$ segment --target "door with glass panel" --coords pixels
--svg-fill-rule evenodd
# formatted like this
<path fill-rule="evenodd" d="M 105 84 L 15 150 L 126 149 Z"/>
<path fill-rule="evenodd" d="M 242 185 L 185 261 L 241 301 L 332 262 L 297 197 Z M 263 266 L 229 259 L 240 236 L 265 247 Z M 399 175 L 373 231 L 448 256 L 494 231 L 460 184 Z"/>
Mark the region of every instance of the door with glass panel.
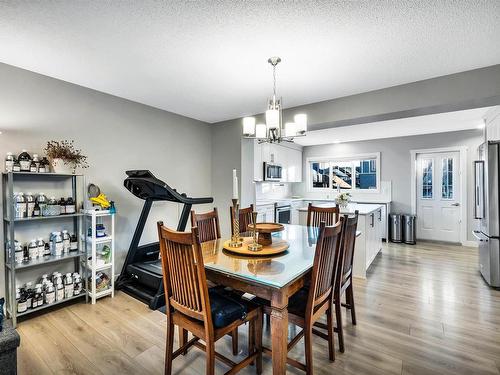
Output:
<path fill-rule="evenodd" d="M 460 169 L 459 152 L 448 152 L 444 153 L 439 153 L 417 154 L 417 238 L 421 239 L 452 242 L 456 243 L 460 242 L 460 207 L 461 201 L 460 188 Z"/>

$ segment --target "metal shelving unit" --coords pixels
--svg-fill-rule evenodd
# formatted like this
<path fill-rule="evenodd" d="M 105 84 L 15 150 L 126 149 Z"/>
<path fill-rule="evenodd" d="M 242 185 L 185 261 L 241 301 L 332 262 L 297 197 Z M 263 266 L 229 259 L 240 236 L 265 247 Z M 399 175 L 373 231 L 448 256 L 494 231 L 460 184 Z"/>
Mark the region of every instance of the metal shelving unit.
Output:
<path fill-rule="evenodd" d="M 85 279 L 87 277 L 80 261 L 82 257 L 86 260 L 86 247 L 79 241 L 79 250 L 58 257 L 52 256 L 21 263 L 16 263 L 14 253 L 14 243 L 16 232 L 21 231 L 24 223 L 41 220 L 73 220 L 73 232 L 80 238 L 82 213 L 54 216 L 46 216 L 27 218 L 15 218 L 14 203 L 13 199 L 15 183 L 19 181 L 30 182 L 59 180 L 63 182 L 71 179 L 71 193 L 77 207 L 81 206 L 85 189 L 84 175 L 78 174 L 34 173 L 28 172 L 9 172 L 2 174 L 2 200 L 4 212 L 3 224 L 4 242 L 5 266 L 6 306 L 8 314 L 12 319 L 15 328 L 17 324 L 17 318 L 85 296 L 88 300 L 88 295 L 85 291 L 79 295 L 35 308 L 22 313 L 17 313 L 16 292 L 16 274 L 26 270 L 58 263 L 73 261 L 75 272 L 80 272 Z M 78 179 L 81 180 L 81 189 L 82 199 L 77 200 Z M 9 242 L 12 249 L 9 249 Z"/>

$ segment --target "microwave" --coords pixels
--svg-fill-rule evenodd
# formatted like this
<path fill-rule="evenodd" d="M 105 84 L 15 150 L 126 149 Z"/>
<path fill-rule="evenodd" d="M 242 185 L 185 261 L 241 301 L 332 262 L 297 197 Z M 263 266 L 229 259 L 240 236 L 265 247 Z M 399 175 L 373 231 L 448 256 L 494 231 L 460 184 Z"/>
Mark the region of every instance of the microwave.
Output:
<path fill-rule="evenodd" d="M 281 181 L 282 177 L 282 166 L 278 164 L 266 162 L 264 162 L 263 175 L 263 179 L 266 181 Z"/>

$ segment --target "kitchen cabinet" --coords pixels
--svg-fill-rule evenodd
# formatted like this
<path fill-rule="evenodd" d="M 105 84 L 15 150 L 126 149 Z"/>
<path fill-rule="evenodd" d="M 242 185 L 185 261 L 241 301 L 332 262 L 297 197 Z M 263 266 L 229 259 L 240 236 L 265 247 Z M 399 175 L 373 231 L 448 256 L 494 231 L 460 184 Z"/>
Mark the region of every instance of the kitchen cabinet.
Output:
<path fill-rule="evenodd" d="M 303 203 L 302 201 L 291 202 L 291 221 L 290 223 L 294 225 L 299 225 L 300 221 L 299 212 L 299 208 L 302 207 Z"/>
<path fill-rule="evenodd" d="M 275 222 L 275 208 L 274 204 L 269 204 L 265 205 L 260 205 L 256 206 L 257 216 L 257 222 Z"/>
<path fill-rule="evenodd" d="M 264 143 L 260 144 L 256 141 L 254 141 L 254 166 L 253 177 L 254 181 L 263 181 L 263 162 L 279 164 L 282 166 L 282 182 L 302 182 L 302 152 L 301 150 L 277 144 Z"/>

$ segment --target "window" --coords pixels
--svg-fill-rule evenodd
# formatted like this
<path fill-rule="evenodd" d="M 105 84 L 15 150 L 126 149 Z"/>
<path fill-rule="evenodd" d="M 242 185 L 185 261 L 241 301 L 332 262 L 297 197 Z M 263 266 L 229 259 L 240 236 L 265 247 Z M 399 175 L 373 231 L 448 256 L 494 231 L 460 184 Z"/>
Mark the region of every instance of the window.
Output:
<path fill-rule="evenodd" d="M 423 159 L 422 162 L 422 198 L 427 199 L 432 199 L 433 195 L 433 175 L 432 171 L 433 165 L 433 159 Z"/>
<path fill-rule="evenodd" d="M 379 182 L 379 153 L 361 157 L 343 158 L 322 158 L 318 160 L 311 159 L 309 162 L 311 184 L 309 186 L 311 190 L 321 189 L 324 190 L 377 190 Z"/>
<path fill-rule="evenodd" d="M 442 199 L 453 199 L 453 158 L 443 158 L 442 161 Z"/>

